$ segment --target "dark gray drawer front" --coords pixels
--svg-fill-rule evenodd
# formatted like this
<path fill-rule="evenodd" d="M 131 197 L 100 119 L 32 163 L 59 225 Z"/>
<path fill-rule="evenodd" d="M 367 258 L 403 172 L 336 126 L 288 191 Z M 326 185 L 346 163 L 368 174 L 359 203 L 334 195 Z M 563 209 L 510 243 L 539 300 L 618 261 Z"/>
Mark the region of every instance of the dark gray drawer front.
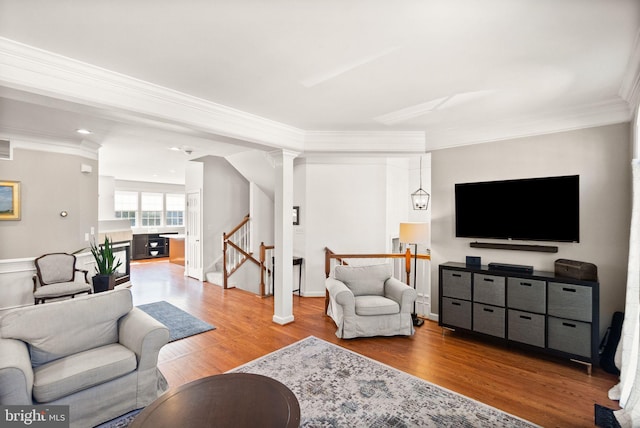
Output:
<path fill-rule="evenodd" d="M 549 316 L 548 321 L 549 325 L 548 332 L 548 348 L 586 357 L 591 357 L 591 324 L 577 321 L 557 318 Z"/>
<path fill-rule="evenodd" d="M 554 316 L 563 318 L 588 322 L 592 322 L 592 287 L 549 282 L 548 287 L 548 314 Z"/>
<path fill-rule="evenodd" d="M 471 272 L 466 272 L 442 269 L 442 295 L 449 297 L 468 300 L 471 300 Z"/>
<path fill-rule="evenodd" d="M 508 300 L 507 305 L 509 308 L 538 313 L 542 314 L 546 312 L 546 281 L 510 277 L 507 279 L 508 295 Z"/>
<path fill-rule="evenodd" d="M 473 301 L 486 304 L 505 307 L 505 277 L 481 274 L 475 273 L 473 278 L 474 282 L 473 291 Z"/>
<path fill-rule="evenodd" d="M 473 308 L 473 330 L 478 332 L 502 338 L 505 338 L 505 309 L 498 307 L 474 303 Z"/>
<path fill-rule="evenodd" d="M 471 302 L 443 297 L 442 301 L 443 307 L 441 308 L 442 322 L 444 325 L 454 326 L 470 330 L 471 328 Z"/>
<path fill-rule="evenodd" d="M 508 310 L 508 339 L 519 342 L 541 347 L 545 347 L 545 316 L 531 313 L 512 310 Z"/>

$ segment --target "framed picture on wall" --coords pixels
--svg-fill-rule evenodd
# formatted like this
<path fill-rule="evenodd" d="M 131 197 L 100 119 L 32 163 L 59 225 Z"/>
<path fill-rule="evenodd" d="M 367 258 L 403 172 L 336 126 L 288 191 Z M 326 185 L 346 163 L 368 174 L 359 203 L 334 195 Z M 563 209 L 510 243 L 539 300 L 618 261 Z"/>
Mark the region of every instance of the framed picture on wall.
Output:
<path fill-rule="evenodd" d="M 0 220 L 20 220 L 21 213 L 20 188 L 20 182 L 14 181 L 0 181 Z"/>
<path fill-rule="evenodd" d="M 299 225 L 299 206 L 294 206 L 293 209 L 293 225 Z"/>

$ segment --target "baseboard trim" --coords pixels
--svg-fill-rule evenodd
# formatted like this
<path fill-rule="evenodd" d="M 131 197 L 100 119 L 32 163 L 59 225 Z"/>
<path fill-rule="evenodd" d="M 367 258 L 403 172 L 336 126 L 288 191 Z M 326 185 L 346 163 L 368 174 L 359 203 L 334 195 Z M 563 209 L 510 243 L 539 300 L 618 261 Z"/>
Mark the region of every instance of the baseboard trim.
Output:
<path fill-rule="evenodd" d="M 281 325 L 285 325 L 290 323 L 294 321 L 294 316 L 292 315 L 286 317 L 282 317 L 275 315 L 274 315 L 272 319 L 273 321 L 274 322 Z"/>
<path fill-rule="evenodd" d="M 325 293 L 324 291 L 320 292 L 319 291 L 313 292 L 302 291 L 301 296 L 304 297 L 325 297 Z"/>

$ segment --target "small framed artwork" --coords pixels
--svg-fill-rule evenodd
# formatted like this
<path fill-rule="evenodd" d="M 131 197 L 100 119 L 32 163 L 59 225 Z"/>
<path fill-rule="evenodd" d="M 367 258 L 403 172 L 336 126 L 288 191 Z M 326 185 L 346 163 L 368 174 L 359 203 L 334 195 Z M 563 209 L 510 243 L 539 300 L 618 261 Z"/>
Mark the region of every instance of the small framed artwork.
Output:
<path fill-rule="evenodd" d="M 0 220 L 20 220 L 21 216 L 20 182 L 12 181 L 0 181 Z"/>
<path fill-rule="evenodd" d="M 298 206 L 294 206 L 293 209 L 293 225 L 299 225 L 299 215 L 300 207 Z"/>

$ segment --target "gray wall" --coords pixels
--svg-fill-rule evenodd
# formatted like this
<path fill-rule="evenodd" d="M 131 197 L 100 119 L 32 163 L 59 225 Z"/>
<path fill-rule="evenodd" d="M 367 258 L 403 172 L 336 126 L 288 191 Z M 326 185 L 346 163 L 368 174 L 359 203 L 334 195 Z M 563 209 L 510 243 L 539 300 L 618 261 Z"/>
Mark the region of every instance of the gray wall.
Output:
<path fill-rule="evenodd" d="M 554 271 L 554 260 L 562 258 L 591 262 L 597 264 L 600 283 L 600 330 L 602 334 L 611 321 L 612 313 L 624 309 L 631 205 L 631 152 L 630 125 L 626 123 L 554 134 L 440 150 L 432 153 L 432 281 L 433 311 L 438 313 L 438 265 L 448 261 L 464 262 L 466 255 L 482 256 L 482 264 L 493 262 L 533 265 L 537 270 Z M 553 254 L 519 251 L 477 249 L 468 247 L 475 239 L 455 238 L 454 219 L 454 183 L 564 175 L 580 174 L 580 243 L 557 243 L 560 252 Z M 484 242 L 506 242 L 493 240 L 480 240 Z M 546 208 L 541 200 L 541 209 Z"/>
<path fill-rule="evenodd" d="M 93 226 L 97 234 L 98 221 L 98 162 L 81 156 L 15 148 L 13 152 L 13 159 L 8 161 L 0 161 L 0 180 L 21 181 L 22 216 L 20 221 L 0 221 L 0 259 L 8 259 L 36 257 L 49 252 L 72 252 L 90 246 L 85 240 L 85 233 L 90 233 Z M 81 172 L 81 163 L 92 166 L 92 172 L 87 174 Z M 64 210 L 69 214 L 65 219 L 59 213 Z"/>
<path fill-rule="evenodd" d="M 250 207 L 249 182 L 225 159 L 221 157 L 209 156 L 198 160 L 204 163 L 203 206 L 203 225 L 202 238 L 204 243 L 203 254 L 203 264 L 205 273 L 213 270 L 213 263 L 222 253 L 222 234 L 228 232 L 240 222 L 249 213 Z"/>

